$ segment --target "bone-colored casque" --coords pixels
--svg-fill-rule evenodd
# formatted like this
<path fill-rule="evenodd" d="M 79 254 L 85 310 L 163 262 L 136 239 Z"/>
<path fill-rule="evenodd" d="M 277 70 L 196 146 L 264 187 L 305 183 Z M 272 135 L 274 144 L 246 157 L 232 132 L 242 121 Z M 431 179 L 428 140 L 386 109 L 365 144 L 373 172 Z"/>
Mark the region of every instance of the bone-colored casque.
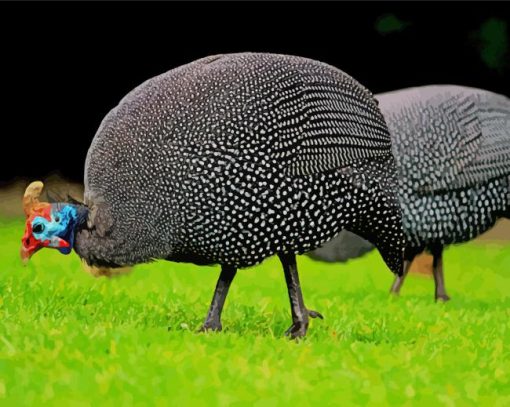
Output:
<path fill-rule="evenodd" d="M 23 198 L 22 202 L 24 211 L 27 216 L 35 211 L 42 205 L 46 205 L 48 204 L 39 202 L 39 198 L 42 192 L 43 188 L 43 183 L 40 181 L 35 181 L 30 184 L 26 189 Z"/>

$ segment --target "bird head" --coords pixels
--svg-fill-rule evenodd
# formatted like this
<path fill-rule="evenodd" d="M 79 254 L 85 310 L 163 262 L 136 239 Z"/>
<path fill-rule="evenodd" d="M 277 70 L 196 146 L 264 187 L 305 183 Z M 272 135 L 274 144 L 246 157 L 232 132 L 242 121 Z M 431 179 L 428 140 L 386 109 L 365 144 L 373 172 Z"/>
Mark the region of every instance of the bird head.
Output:
<path fill-rule="evenodd" d="M 64 203 L 54 203 L 40 202 L 39 197 L 43 189 L 43 182 L 37 181 L 30 184 L 26 190 L 23 199 L 23 207 L 26 217 L 26 223 L 25 232 L 22 239 L 22 243 L 20 254 L 23 261 L 28 261 L 35 252 L 44 247 L 55 248 L 64 254 L 69 254 L 73 248 L 75 229 L 77 218 L 77 210 L 75 205 Z"/>

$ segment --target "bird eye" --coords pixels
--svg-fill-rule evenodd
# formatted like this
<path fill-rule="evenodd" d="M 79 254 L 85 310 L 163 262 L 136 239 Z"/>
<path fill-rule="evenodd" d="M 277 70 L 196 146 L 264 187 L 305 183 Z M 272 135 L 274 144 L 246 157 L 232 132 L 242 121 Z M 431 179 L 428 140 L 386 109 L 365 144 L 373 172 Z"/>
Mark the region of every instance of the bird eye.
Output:
<path fill-rule="evenodd" d="M 42 224 L 37 224 L 33 226 L 33 232 L 36 233 L 41 233 L 44 229 L 44 225 Z"/>
<path fill-rule="evenodd" d="M 58 216 L 55 217 L 55 222 L 59 223 L 60 221 L 60 217 Z"/>

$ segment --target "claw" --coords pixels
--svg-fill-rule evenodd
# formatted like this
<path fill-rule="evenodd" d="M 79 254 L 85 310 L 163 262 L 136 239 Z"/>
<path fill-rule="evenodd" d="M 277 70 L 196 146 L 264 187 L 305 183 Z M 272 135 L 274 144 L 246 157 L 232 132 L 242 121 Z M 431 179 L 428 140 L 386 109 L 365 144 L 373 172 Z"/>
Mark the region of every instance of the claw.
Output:
<path fill-rule="evenodd" d="M 290 337 L 292 339 L 300 338 L 305 336 L 308 328 L 308 322 L 304 323 L 300 321 L 296 321 L 298 322 L 293 323 L 291 327 L 285 332 L 285 335 Z"/>
<path fill-rule="evenodd" d="M 204 323 L 204 324 L 198 331 L 199 333 L 210 332 L 218 332 L 222 331 L 222 327 L 221 323 Z"/>
<path fill-rule="evenodd" d="M 309 324 L 308 322 L 308 318 L 303 319 L 305 320 L 299 320 L 294 322 L 290 328 L 284 334 L 292 339 L 300 338 L 305 336 L 307 332 Z M 324 319 L 323 315 L 316 311 L 307 309 L 307 317 L 313 318 L 317 318 Z"/>
<path fill-rule="evenodd" d="M 319 318 L 323 320 L 324 318 L 322 314 L 316 311 L 312 310 L 308 310 L 308 313 L 309 317 L 314 318 Z"/>

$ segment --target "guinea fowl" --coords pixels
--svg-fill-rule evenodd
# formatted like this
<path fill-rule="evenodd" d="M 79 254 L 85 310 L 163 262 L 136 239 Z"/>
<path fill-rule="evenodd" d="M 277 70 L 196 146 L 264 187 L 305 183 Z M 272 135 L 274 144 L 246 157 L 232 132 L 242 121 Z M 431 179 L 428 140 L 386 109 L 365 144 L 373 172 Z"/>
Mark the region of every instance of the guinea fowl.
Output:
<path fill-rule="evenodd" d="M 390 291 L 398 295 L 413 258 L 426 249 L 433 255 L 433 273 L 435 281 L 435 298 L 441 300 L 449 300 L 444 284 L 442 250 L 446 245 L 468 241 L 491 228 L 499 218 L 510 216 L 510 99 L 485 90 L 449 85 L 438 85 L 414 88 L 376 95 L 391 134 L 394 154 L 400 175 L 399 191 L 406 241 L 404 276 L 397 277 Z M 357 252 L 349 247 L 362 247 L 365 253 L 366 241 L 354 235 L 343 233 L 312 254 L 315 258 L 337 261 L 359 256 Z M 342 244 L 345 248 L 339 253 L 335 247 Z"/>
<path fill-rule="evenodd" d="M 388 130 L 373 95 L 347 74 L 326 64 L 304 58 L 270 54 L 243 53 L 207 57 L 169 71 L 145 82 L 127 95 L 103 120 L 90 146 L 85 165 L 85 205 L 60 203 L 48 204 L 39 202 L 40 182 L 28 188 L 24 201 L 27 219 L 21 257 L 27 258 L 41 246 L 54 247 L 65 253 L 72 249 L 91 266 L 116 268 L 159 259 L 206 264 L 220 264 L 222 268 L 209 312 L 202 328 L 206 330 L 221 330 L 221 313 L 226 296 L 237 269 L 253 265 L 274 254 L 278 255 L 282 263 L 291 304 L 292 325 L 287 332 L 291 337 L 305 336 L 310 318 L 320 313 L 305 308 L 298 276 L 295 254 L 311 251 L 347 227 L 376 244 L 391 271 L 401 274 L 404 237 L 396 190 L 396 172 Z"/>

